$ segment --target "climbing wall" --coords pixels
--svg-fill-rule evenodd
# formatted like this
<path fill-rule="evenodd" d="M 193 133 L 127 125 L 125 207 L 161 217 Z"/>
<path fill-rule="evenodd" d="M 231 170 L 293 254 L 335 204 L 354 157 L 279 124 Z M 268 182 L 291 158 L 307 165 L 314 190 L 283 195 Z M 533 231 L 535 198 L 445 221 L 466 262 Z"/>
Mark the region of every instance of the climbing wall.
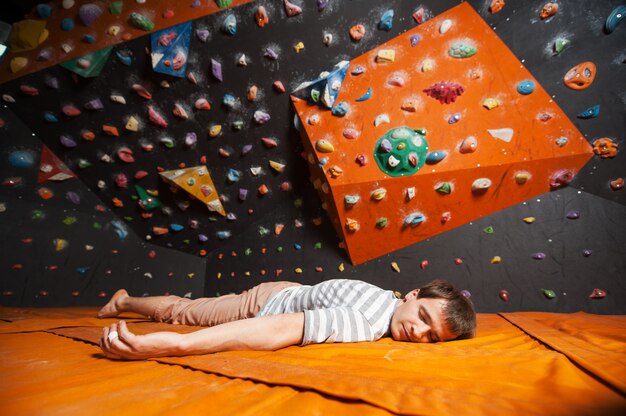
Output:
<path fill-rule="evenodd" d="M 44 21 L 51 35 L 29 52 L 11 54 L 1 62 L 0 191 L 1 260 L 0 299 L 3 305 L 81 305 L 101 303 L 122 285 L 139 295 L 171 293 L 192 297 L 239 291 L 268 280 L 292 280 L 307 284 L 338 277 L 362 279 L 402 293 L 436 278 L 446 278 L 466 291 L 480 311 L 544 310 L 624 313 L 624 296 L 626 197 L 620 184 L 624 174 L 623 138 L 624 126 L 624 30 L 616 0 L 584 8 L 582 2 L 560 3 L 554 15 L 541 17 L 545 2 L 506 5 L 498 11 L 487 1 L 358 1 L 345 0 L 232 2 L 228 8 L 213 1 L 157 2 L 122 1 L 122 15 L 112 14 L 108 4 L 97 3 L 102 12 L 89 27 L 80 18 L 81 1 L 66 9 L 57 0 L 46 18 L 38 8 L 30 16 Z M 584 89 L 572 88 L 563 81 L 571 69 L 587 61 L 595 64 L 595 77 Z M 138 12 L 155 24 L 150 31 L 132 25 L 130 12 Z M 28 58 L 27 64 L 12 73 L 11 62 L 18 57 Z M 73 18 L 73 30 L 59 30 L 62 19 Z M 319 89 L 321 105 L 308 102 L 313 89 Z M 459 53 L 473 56 L 455 58 L 447 51 L 457 43 Z M 323 71 L 334 71 L 325 95 Z M 114 37 L 105 31 L 116 24 L 123 29 Z M 37 59 L 48 48 L 54 59 Z M 64 43 L 76 45 L 71 54 L 63 51 Z M 358 239 L 366 249 L 353 250 Z"/>
<path fill-rule="evenodd" d="M 302 125 L 315 188 L 319 191 L 353 263 L 359 264 L 567 184 L 593 154 L 590 145 L 546 92 L 468 4 L 462 4 L 441 15 L 353 60 L 343 82 L 323 79 L 316 82 L 318 90 L 331 89 L 334 81 L 339 93 L 330 109 L 310 98 L 315 88 L 308 87 L 302 99 L 295 98 L 294 103 Z M 375 239 L 385 244 L 370 244 Z"/>

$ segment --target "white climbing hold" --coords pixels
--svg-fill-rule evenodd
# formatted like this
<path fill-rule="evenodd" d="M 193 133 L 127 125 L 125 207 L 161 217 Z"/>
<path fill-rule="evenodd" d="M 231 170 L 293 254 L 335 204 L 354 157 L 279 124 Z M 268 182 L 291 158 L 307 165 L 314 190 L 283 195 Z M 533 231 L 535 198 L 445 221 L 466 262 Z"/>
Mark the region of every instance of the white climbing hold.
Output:
<path fill-rule="evenodd" d="M 384 113 L 377 116 L 374 121 L 374 126 L 378 126 L 384 123 L 390 123 L 390 119 L 388 114 L 387 114 Z"/>
<path fill-rule="evenodd" d="M 504 141 L 505 142 L 510 142 L 512 139 L 514 131 L 510 128 L 501 128 L 499 129 L 489 129 L 487 130 L 489 134 L 493 137 Z"/>

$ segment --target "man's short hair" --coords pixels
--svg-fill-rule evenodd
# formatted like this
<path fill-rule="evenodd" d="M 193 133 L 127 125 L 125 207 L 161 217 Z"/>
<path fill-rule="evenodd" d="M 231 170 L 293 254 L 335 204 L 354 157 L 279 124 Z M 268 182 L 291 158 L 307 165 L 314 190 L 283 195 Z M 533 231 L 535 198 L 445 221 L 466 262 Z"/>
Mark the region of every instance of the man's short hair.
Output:
<path fill-rule="evenodd" d="M 444 307 L 445 319 L 446 324 L 449 330 L 456 335 L 456 339 L 467 339 L 475 336 L 476 324 L 476 314 L 474 310 L 472 302 L 450 283 L 446 281 L 438 279 L 431 282 L 420 288 L 417 298 L 439 298 L 447 301 Z"/>

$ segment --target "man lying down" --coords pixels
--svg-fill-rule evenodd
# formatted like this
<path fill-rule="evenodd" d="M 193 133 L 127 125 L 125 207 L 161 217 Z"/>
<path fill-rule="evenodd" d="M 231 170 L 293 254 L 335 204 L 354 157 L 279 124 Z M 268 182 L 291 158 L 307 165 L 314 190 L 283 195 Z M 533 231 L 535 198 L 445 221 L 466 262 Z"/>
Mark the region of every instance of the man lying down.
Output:
<path fill-rule="evenodd" d="M 273 282 L 263 283 L 237 295 L 231 294 L 213 298 L 188 299 L 175 296 L 131 297 L 125 289 L 118 290 L 98 314 L 98 318 L 111 318 L 125 312 L 137 313 L 159 322 L 208 327 L 190 333 L 160 332 L 138 335 L 131 333 L 124 321 L 104 327 L 99 344 L 105 355 L 113 359 L 136 360 L 156 357 L 193 355 L 235 350 L 274 350 L 293 345 L 320 343 L 373 341 L 389 336 L 398 341 L 424 343 L 473 338 L 476 326 L 476 315 L 471 302 L 449 283 L 442 280 L 435 280 L 420 288 L 412 290 L 402 299 L 397 299 L 393 292 L 359 280 L 333 279 L 311 286 L 290 282 Z"/>

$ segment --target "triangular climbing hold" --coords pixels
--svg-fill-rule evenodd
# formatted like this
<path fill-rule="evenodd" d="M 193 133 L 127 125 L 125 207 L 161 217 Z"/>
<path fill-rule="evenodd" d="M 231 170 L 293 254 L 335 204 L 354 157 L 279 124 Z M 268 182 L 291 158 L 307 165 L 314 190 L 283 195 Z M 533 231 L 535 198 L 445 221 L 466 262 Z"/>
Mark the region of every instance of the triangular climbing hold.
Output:
<path fill-rule="evenodd" d="M 342 61 L 336 64 L 330 72 L 321 74 L 319 78 L 315 80 L 302 83 L 292 92 L 292 95 L 323 107 L 331 109 L 334 105 L 346 75 L 350 61 Z"/>
<path fill-rule="evenodd" d="M 76 177 L 76 176 L 47 146 L 43 145 L 42 146 L 38 179 L 38 183 L 42 183 L 48 181 L 48 180 L 60 182 L 68 179 Z"/>
<path fill-rule="evenodd" d="M 219 196 L 206 166 L 197 166 L 189 168 L 166 171 L 159 173 L 162 178 L 170 184 L 174 185 L 203 202 L 207 207 L 211 211 L 217 212 L 224 216 L 226 215 L 224 208 L 221 203 Z"/>

